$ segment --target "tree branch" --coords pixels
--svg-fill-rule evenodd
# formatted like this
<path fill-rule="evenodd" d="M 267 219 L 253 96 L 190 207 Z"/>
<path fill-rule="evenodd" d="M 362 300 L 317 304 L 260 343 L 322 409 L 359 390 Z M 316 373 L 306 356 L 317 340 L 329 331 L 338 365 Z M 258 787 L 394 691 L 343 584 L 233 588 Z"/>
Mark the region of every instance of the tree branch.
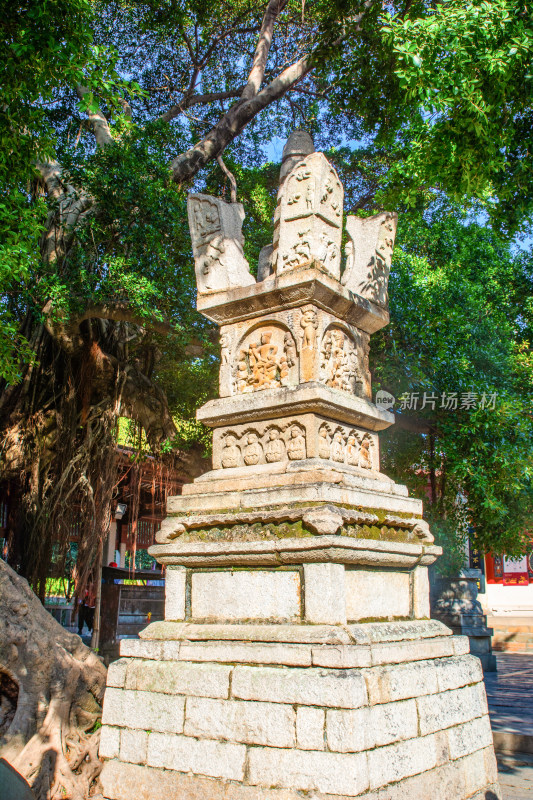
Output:
<path fill-rule="evenodd" d="M 62 168 L 58 162 L 54 160 L 49 162 L 35 162 L 35 167 L 40 174 L 48 195 L 57 202 L 64 193 L 65 188 L 62 182 Z"/>
<path fill-rule="evenodd" d="M 104 303 L 88 307 L 84 312 L 72 322 L 77 328 L 84 321 L 92 318 L 96 318 L 127 322 L 143 327 L 148 327 L 161 334 L 168 335 L 173 329 L 170 323 L 161 320 L 154 316 L 143 317 L 126 303 L 118 303 L 112 305 Z"/>
<path fill-rule="evenodd" d="M 159 117 L 159 120 L 169 122 L 185 110 L 195 105 L 208 103 L 229 98 L 240 97 L 244 87 L 242 86 L 235 89 L 222 92 L 217 92 L 185 96 L 179 104 L 174 105 L 164 114 Z"/>
<path fill-rule="evenodd" d="M 227 177 L 230 183 L 231 200 L 232 204 L 237 202 L 237 185 L 235 177 L 231 171 L 228 168 L 220 155 L 217 157 L 217 161 L 224 173 Z"/>
<path fill-rule="evenodd" d="M 272 39 L 275 24 L 280 14 L 287 4 L 287 0 L 269 0 L 264 16 L 258 42 L 255 51 L 252 67 L 250 71 L 247 84 L 242 94 L 242 100 L 248 100 L 257 94 L 262 83 Z"/>
<path fill-rule="evenodd" d="M 175 182 L 180 183 L 192 179 L 197 172 L 210 161 L 220 155 L 228 145 L 258 113 L 283 96 L 313 70 L 321 53 L 321 48 L 310 52 L 288 67 L 262 90 L 249 99 L 243 99 L 244 91 L 240 100 L 231 107 L 205 137 L 192 148 L 177 156 L 171 163 L 172 177 Z M 363 11 L 349 21 L 358 28 L 360 23 L 377 0 L 366 0 Z M 332 47 L 339 46 L 348 34 L 346 30 L 337 40 L 331 43 Z"/>
<path fill-rule="evenodd" d="M 99 109 L 95 112 L 88 111 L 88 118 L 93 130 L 97 144 L 101 149 L 113 143 L 113 138 L 111 134 L 108 122 L 103 113 Z M 76 93 L 81 101 L 87 94 L 91 93 L 89 89 L 80 85 L 76 85 Z"/>
<path fill-rule="evenodd" d="M 90 319 L 105 319 L 117 322 L 125 322 L 142 327 L 147 327 L 160 334 L 168 335 L 173 329 L 170 323 L 160 320 L 154 316 L 144 317 L 126 303 L 107 304 L 103 303 L 87 307 L 81 314 L 67 321 L 61 318 L 61 312 L 55 311 L 52 301 L 48 300 L 42 310 L 44 324 L 48 332 L 66 352 L 73 353 L 84 345 L 80 332 L 80 327 L 83 322 Z"/>
<path fill-rule="evenodd" d="M 173 180 L 180 183 L 193 177 L 199 169 L 222 153 L 225 148 L 259 112 L 284 95 L 288 89 L 306 76 L 314 66 L 313 54 L 309 54 L 290 66 L 254 97 L 247 101 L 234 104 L 202 141 L 184 153 L 174 159 L 171 166 Z"/>

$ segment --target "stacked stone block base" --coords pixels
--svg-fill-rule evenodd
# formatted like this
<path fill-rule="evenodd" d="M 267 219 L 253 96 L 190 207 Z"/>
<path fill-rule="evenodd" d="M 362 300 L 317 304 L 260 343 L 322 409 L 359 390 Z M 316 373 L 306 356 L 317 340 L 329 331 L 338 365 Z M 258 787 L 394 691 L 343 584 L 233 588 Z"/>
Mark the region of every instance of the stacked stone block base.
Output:
<path fill-rule="evenodd" d="M 435 622 L 352 625 L 334 633 L 333 626 L 302 626 L 292 642 L 257 642 L 259 626 L 204 626 L 203 641 L 186 639 L 199 627 L 165 623 L 166 639 L 124 640 L 121 659 L 110 666 L 104 709 L 100 755 L 107 759 L 102 775 L 104 795 L 109 800 L 200 800 L 296 800 L 303 797 L 326 800 L 357 797 L 366 800 L 488 800 L 500 797 L 480 661 L 468 654 L 468 639 L 447 635 L 447 628 Z M 288 626 L 271 626 L 278 639 Z M 244 639 L 236 641 L 235 627 L 241 627 Z M 338 642 L 343 636 L 352 637 L 353 645 Z M 364 628 L 367 641 L 357 645 Z M 249 634 L 257 641 L 244 641 Z"/>

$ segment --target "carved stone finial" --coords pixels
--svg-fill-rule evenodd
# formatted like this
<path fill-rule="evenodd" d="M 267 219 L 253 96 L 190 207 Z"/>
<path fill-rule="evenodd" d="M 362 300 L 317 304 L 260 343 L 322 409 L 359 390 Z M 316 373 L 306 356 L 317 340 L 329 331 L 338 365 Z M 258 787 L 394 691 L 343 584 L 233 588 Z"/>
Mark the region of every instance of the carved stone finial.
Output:
<path fill-rule="evenodd" d="M 296 129 L 290 135 L 283 149 L 282 158 L 282 164 L 280 172 L 280 183 L 282 183 L 288 174 L 293 170 L 296 165 L 302 161 L 309 155 L 315 151 L 313 140 L 310 134 L 306 131 L 302 129 Z"/>
<path fill-rule="evenodd" d="M 229 204 L 217 198 L 202 194 L 190 194 L 187 201 L 189 224 L 191 235 L 198 292 L 202 294 L 222 291 L 235 287 L 242 287 L 254 284 L 255 280 L 251 274 L 243 250 L 242 224 L 245 216 L 242 204 L 238 203 Z"/>
<path fill-rule="evenodd" d="M 345 270 L 342 277 L 342 283 L 351 291 L 386 308 L 388 304 L 388 283 L 398 218 L 397 213 L 384 212 L 365 219 L 353 216 L 347 216 L 346 227 L 349 239 L 345 249 L 347 258 Z"/>
<path fill-rule="evenodd" d="M 343 204 L 343 188 L 335 170 L 322 153 L 314 152 L 296 165 L 287 177 L 281 189 L 279 240 L 275 268 L 278 273 L 297 268 L 316 261 L 333 277 L 340 279 L 340 268 Z"/>

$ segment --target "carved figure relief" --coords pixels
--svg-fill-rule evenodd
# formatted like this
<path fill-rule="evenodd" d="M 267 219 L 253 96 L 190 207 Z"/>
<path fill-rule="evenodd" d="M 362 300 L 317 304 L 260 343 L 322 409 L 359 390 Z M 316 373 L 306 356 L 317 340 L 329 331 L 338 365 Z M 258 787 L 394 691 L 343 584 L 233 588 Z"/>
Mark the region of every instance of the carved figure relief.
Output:
<path fill-rule="evenodd" d="M 330 237 L 327 232 L 323 231 L 320 235 L 320 242 L 317 254 L 318 260 L 326 266 L 333 266 L 339 258 L 339 249 L 335 240 Z"/>
<path fill-rule="evenodd" d="M 240 462 L 240 450 L 236 443 L 238 438 L 232 433 L 227 433 L 224 440 L 224 445 L 221 456 L 221 463 L 223 468 L 230 468 L 239 466 Z"/>
<path fill-rule="evenodd" d="M 283 440 L 281 437 L 281 431 L 276 428 L 272 428 L 268 431 L 267 442 L 265 448 L 265 458 L 266 462 L 271 463 L 282 461 L 285 455 L 285 445 Z"/>
<path fill-rule="evenodd" d="M 188 214 L 195 265 L 197 286 L 199 293 L 222 291 L 238 286 L 242 287 L 256 283 L 250 272 L 248 263 L 244 257 L 243 246 L 242 227 L 244 212 L 242 205 L 237 203 L 229 204 L 217 198 L 201 194 L 190 194 L 188 198 Z"/>
<path fill-rule="evenodd" d="M 256 430 L 247 430 L 239 437 L 237 433 L 229 431 L 224 435 L 223 444 L 220 455 L 220 465 L 224 469 L 245 465 L 250 466 L 255 466 L 259 464 L 283 462 L 288 459 L 292 461 L 305 459 L 307 451 L 306 440 L 306 433 L 303 427 L 297 422 L 291 422 L 283 426 L 275 425 L 267 427 L 262 434 Z"/>
<path fill-rule="evenodd" d="M 310 228 L 302 231 L 297 231 L 297 238 L 291 249 L 283 254 L 283 268 L 293 268 L 309 262 L 311 258 Z"/>
<path fill-rule="evenodd" d="M 323 425 L 319 430 L 319 439 L 318 448 L 320 458 L 329 459 L 331 456 L 331 442 L 327 426 Z"/>
<path fill-rule="evenodd" d="M 349 238 L 345 247 L 346 265 L 341 281 L 350 290 L 384 307 L 388 306 L 388 283 L 397 225 L 397 214 L 385 212 L 363 219 L 351 215 L 347 217 L 346 228 Z"/>
<path fill-rule="evenodd" d="M 217 233 L 221 231 L 221 223 L 217 205 L 214 199 L 203 196 L 201 200 L 199 197 L 191 200 L 191 206 L 192 210 L 194 234 L 200 243 L 204 243 Z"/>
<path fill-rule="evenodd" d="M 255 432 L 251 432 L 247 438 L 247 443 L 244 449 L 243 454 L 244 461 L 246 465 L 250 466 L 258 464 L 261 461 L 263 453 L 263 449 L 259 441 L 259 437 Z"/>
<path fill-rule="evenodd" d="M 344 439 L 341 431 L 337 430 L 334 435 L 331 450 L 331 456 L 333 460 L 337 462 L 344 463 L 345 459 L 345 448 Z"/>
<path fill-rule="evenodd" d="M 297 364 L 297 355 L 295 343 L 291 333 L 286 331 L 284 338 L 284 351 L 286 359 L 287 366 L 289 369 Z"/>
<path fill-rule="evenodd" d="M 326 332 L 322 341 L 320 371 L 320 378 L 327 386 L 354 394 L 361 394 L 361 388 L 363 384 L 363 376 L 359 364 L 358 354 L 355 343 L 347 333 L 338 327 L 330 327 Z"/>
<path fill-rule="evenodd" d="M 359 460 L 359 467 L 367 469 L 372 469 L 372 461 L 370 451 L 370 442 L 366 435 L 361 443 L 361 446 Z"/>
<path fill-rule="evenodd" d="M 300 322 L 300 325 L 303 331 L 302 348 L 305 349 L 312 349 L 315 347 L 316 339 L 316 330 L 318 326 L 318 320 L 316 310 L 312 307 L 303 310 Z"/>
<path fill-rule="evenodd" d="M 348 429 L 343 426 L 337 426 L 332 434 L 332 427 L 326 422 L 319 428 L 318 445 L 319 457 L 332 460 L 338 463 L 343 463 L 364 469 L 378 469 L 374 455 L 374 445 L 371 435 L 352 429 Z"/>
<path fill-rule="evenodd" d="M 316 261 L 323 266 L 327 272 L 338 279 L 340 275 L 340 257 L 343 198 L 343 188 L 334 169 L 322 153 L 314 153 L 309 155 L 291 171 L 281 189 L 279 237 L 275 268 L 279 272 L 297 268 Z"/>
<path fill-rule="evenodd" d="M 237 363 L 235 369 L 235 388 L 238 393 L 251 392 L 275 388 L 297 382 L 297 365 L 298 359 L 295 341 L 291 333 L 275 325 L 257 329 L 243 340 L 244 346 L 240 348 Z"/>
<path fill-rule="evenodd" d="M 223 333 L 220 337 L 221 357 L 221 367 L 229 365 L 229 356 L 230 338 L 227 333 Z"/>
<path fill-rule="evenodd" d="M 359 466 L 359 444 L 356 437 L 354 433 L 350 433 L 348 437 L 346 448 L 346 463 L 352 466 Z"/>
<path fill-rule="evenodd" d="M 306 443 L 304 434 L 302 430 L 299 426 L 295 425 L 290 429 L 290 437 L 287 443 L 287 455 L 290 460 L 296 460 L 305 459 L 306 455 Z"/>

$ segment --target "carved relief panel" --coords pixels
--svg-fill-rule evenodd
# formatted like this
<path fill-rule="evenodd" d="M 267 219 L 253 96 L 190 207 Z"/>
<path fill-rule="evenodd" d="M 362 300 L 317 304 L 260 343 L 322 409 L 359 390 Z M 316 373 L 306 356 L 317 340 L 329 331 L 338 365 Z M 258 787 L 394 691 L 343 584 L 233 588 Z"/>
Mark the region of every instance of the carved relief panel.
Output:
<path fill-rule="evenodd" d="M 249 270 L 249 266 L 244 256 L 242 230 L 244 211 L 242 204 L 225 202 L 217 198 L 201 194 L 190 194 L 187 202 L 189 224 L 194 258 L 197 287 L 200 294 L 222 291 L 235 287 L 242 287 L 254 284 L 255 280 Z"/>
<path fill-rule="evenodd" d="M 318 454 L 319 458 L 327 459 L 342 464 L 367 470 L 379 471 L 379 455 L 378 438 L 376 434 L 336 424 L 328 421 L 321 424 L 318 430 Z"/>
<path fill-rule="evenodd" d="M 280 210 L 279 245 L 277 256 L 276 271 L 281 272 L 297 268 L 312 261 L 318 261 L 333 277 L 340 278 L 340 271 L 343 201 L 343 188 L 335 171 L 322 153 L 313 153 L 293 169 L 283 186 Z"/>
<path fill-rule="evenodd" d="M 262 325 L 248 320 L 221 326 L 220 333 L 221 357 L 219 383 L 221 397 L 317 381 L 335 389 L 368 398 L 372 396 L 368 361 L 369 335 L 352 326 L 338 324 L 333 315 L 311 304 L 307 304 L 300 307 L 273 313 Z"/>
<path fill-rule="evenodd" d="M 298 359 L 296 342 L 290 330 L 279 325 L 273 324 L 265 324 L 254 329 L 251 333 L 247 334 L 238 346 L 233 368 L 233 381 L 234 393 L 245 393 L 277 388 L 283 386 L 294 385 L 298 384 Z"/>
<path fill-rule="evenodd" d="M 252 426 L 237 426 L 233 429 L 225 429 L 218 432 L 214 439 L 213 464 L 215 469 L 225 469 L 237 467 L 252 467 L 260 465 L 301 460 L 307 458 L 307 434 L 305 425 L 296 420 L 289 419 L 276 422 L 265 422 Z"/>
<path fill-rule="evenodd" d="M 330 325 L 323 334 L 320 349 L 319 380 L 332 388 L 364 397 L 370 397 L 370 380 L 368 360 L 368 336 L 360 332 L 349 332 L 337 325 Z"/>
<path fill-rule="evenodd" d="M 273 420 L 264 420 L 253 423 L 245 423 L 219 428 L 214 431 L 213 448 L 213 466 L 215 470 L 221 469 L 257 467 L 263 472 L 270 466 L 277 471 L 284 471 L 292 463 L 305 459 L 323 459 L 338 464 L 365 470 L 379 471 L 379 440 L 377 434 L 363 429 L 337 423 L 323 416 L 311 413 Z"/>
<path fill-rule="evenodd" d="M 364 219 L 349 215 L 346 221 L 348 240 L 345 247 L 346 265 L 341 281 L 349 290 L 366 298 L 386 308 L 388 307 L 388 283 L 397 225 L 397 214 L 385 212 Z"/>

